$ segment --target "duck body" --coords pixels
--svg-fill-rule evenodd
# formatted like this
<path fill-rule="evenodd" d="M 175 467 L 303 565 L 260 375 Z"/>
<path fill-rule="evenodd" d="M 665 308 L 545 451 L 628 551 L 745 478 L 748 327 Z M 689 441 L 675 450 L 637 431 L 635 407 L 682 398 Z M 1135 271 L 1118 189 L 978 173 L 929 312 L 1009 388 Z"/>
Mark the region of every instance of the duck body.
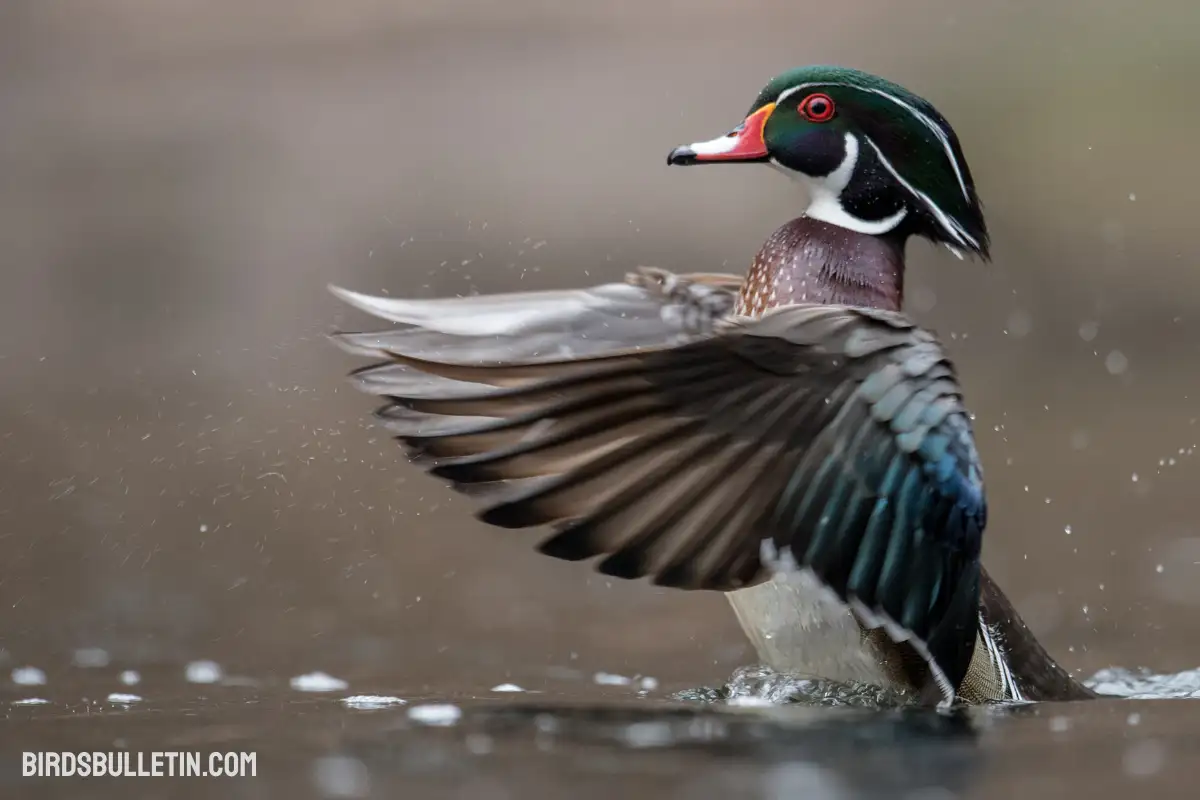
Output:
<path fill-rule="evenodd" d="M 762 661 L 776 670 L 886 686 L 894 690 L 913 692 L 921 682 L 921 659 L 908 648 L 864 624 L 820 582 L 807 573 L 778 573 L 771 580 L 727 595 L 740 623 Z M 772 234 L 756 255 L 735 304 L 735 313 L 757 316 L 774 307 L 797 303 L 842 304 L 900 312 L 903 297 L 904 249 L 898 240 L 862 234 L 803 216 L 788 222 Z M 1000 589 L 982 567 L 977 637 L 966 675 L 957 688 L 958 697 L 972 702 L 1086 698 L 1094 695 L 1076 681 L 1045 652 Z M 1014 670 L 1013 658 L 1019 659 L 1019 668 Z"/>
<path fill-rule="evenodd" d="M 643 270 L 618 283 L 576 290 L 417 301 L 373 297 L 337 290 L 342 299 L 400 326 L 386 332 L 338 335 L 343 348 L 383 360 L 355 373 L 360 387 L 387 399 L 378 416 L 432 472 L 487 502 L 480 518 L 500 527 L 553 526 L 540 551 L 565 560 L 599 559 L 598 570 L 622 578 L 650 577 L 660 585 L 725 592 L 762 661 L 779 670 L 892 687 L 926 702 L 1074 699 L 1090 696 L 1040 646 L 980 564 L 987 513 L 981 464 L 955 369 L 935 337 L 902 315 L 905 241 L 914 234 L 986 259 L 988 235 L 968 167 L 952 129 L 929 103 L 877 77 L 837 67 L 808 67 L 778 77 L 761 92 L 744 121 L 725 136 L 672 150 L 669 164 L 766 162 L 804 182 L 811 198 L 806 213 L 778 229 L 760 249 L 746 277 Z"/>

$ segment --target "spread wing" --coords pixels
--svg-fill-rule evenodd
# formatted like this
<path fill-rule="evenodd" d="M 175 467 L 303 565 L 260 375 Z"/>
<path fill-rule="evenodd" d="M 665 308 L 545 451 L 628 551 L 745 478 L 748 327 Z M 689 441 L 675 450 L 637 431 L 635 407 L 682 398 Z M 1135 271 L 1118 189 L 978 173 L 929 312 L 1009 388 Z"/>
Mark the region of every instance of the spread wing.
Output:
<path fill-rule="evenodd" d="M 540 551 L 569 561 L 601 556 L 599 571 L 626 579 L 650 576 L 658 584 L 689 589 L 733 590 L 768 578 L 772 569 L 807 569 L 865 621 L 913 647 L 928 660 L 942 690 L 952 697 L 969 665 L 976 637 L 980 582 L 980 546 L 987 513 L 979 461 L 954 369 L 936 339 L 901 315 L 839 306 L 785 306 L 755 320 L 710 315 L 689 327 L 677 323 L 694 309 L 697 287 L 712 285 L 684 280 L 665 293 L 663 283 L 612 284 L 572 295 L 559 320 L 569 355 L 554 348 L 549 310 L 530 296 L 418 302 L 352 299 L 371 312 L 413 326 L 388 333 L 343 335 L 342 344 L 385 360 L 356 373 L 360 382 L 389 401 L 379 414 L 411 450 L 458 489 L 487 489 L 481 519 L 503 528 L 554 526 Z M 478 303 L 476 319 L 455 305 Z"/>

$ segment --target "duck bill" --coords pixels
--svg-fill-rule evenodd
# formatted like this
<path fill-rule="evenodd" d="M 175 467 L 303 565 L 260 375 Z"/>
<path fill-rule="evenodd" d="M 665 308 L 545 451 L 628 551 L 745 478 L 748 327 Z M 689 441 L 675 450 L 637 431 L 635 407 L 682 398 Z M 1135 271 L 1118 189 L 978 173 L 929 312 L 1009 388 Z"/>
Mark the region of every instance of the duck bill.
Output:
<path fill-rule="evenodd" d="M 675 148 L 668 156 L 668 165 L 689 165 L 705 163 L 759 163 L 768 161 L 769 157 L 763 133 L 766 122 L 775 107 L 775 103 L 768 103 L 750 114 L 740 125 L 722 137 Z"/>

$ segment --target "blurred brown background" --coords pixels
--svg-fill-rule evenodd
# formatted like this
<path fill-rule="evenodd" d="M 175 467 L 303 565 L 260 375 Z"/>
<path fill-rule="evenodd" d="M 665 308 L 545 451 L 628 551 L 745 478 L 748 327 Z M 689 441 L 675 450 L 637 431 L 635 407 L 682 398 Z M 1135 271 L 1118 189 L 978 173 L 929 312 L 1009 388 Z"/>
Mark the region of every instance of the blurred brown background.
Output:
<path fill-rule="evenodd" d="M 1200 11 L 1194 2 L 849 2 L 644 0 L 606 3 L 367 0 L 7 0 L 0 8 L 0 644 L 8 661 L 63 671 L 76 647 L 102 647 L 132 667 L 213 657 L 235 672 L 272 676 L 319 668 L 347 677 L 383 674 L 404 685 L 474 686 L 553 665 L 653 674 L 674 682 L 717 682 L 752 657 L 720 595 L 684 595 L 611 581 L 532 553 L 533 537 L 487 529 L 470 519 L 471 503 L 417 472 L 367 419 L 373 403 L 342 381 L 352 364 L 321 338 L 334 326 L 362 324 L 325 293 L 325 283 L 420 296 L 605 282 L 642 263 L 678 270 L 741 269 L 766 235 L 802 207 L 799 190 L 766 169 L 670 170 L 663 163 L 670 147 L 727 131 L 770 75 L 803 62 L 840 62 L 887 75 L 933 100 L 957 127 L 989 211 L 996 262 L 963 263 L 920 242 L 911 247 L 910 309 L 953 341 L 976 415 L 993 504 L 985 560 L 1053 652 L 1085 674 L 1108 664 L 1175 670 L 1200 664 L 1200 533 L 1196 520 L 1200 402 L 1200 247 L 1195 238 Z"/>

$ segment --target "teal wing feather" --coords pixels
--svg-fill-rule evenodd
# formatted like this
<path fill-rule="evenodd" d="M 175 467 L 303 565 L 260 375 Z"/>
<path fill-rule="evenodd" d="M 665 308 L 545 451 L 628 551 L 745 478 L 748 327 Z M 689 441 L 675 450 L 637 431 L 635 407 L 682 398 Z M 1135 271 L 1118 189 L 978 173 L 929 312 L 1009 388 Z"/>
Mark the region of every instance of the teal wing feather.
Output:
<path fill-rule="evenodd" d="M 982 470 L 970 423 L 952 367 L 937 342 L 920 330 L 863 332 L 847 338 L 845 350 L 850 359 L 887 353 L 861 380 L 841 410 L 841 418 L 818 437 L 798 441 L 805 454 L 796 460 L 772 513 L 773 550 L 809 568 L 868 621 L 888 627 L 894 639 L 911 641 L 942 669 L 946 682 L 955 688 L 968 668 L 973 650 L 980 588 L 980 553 L 987 512 Z"/>

